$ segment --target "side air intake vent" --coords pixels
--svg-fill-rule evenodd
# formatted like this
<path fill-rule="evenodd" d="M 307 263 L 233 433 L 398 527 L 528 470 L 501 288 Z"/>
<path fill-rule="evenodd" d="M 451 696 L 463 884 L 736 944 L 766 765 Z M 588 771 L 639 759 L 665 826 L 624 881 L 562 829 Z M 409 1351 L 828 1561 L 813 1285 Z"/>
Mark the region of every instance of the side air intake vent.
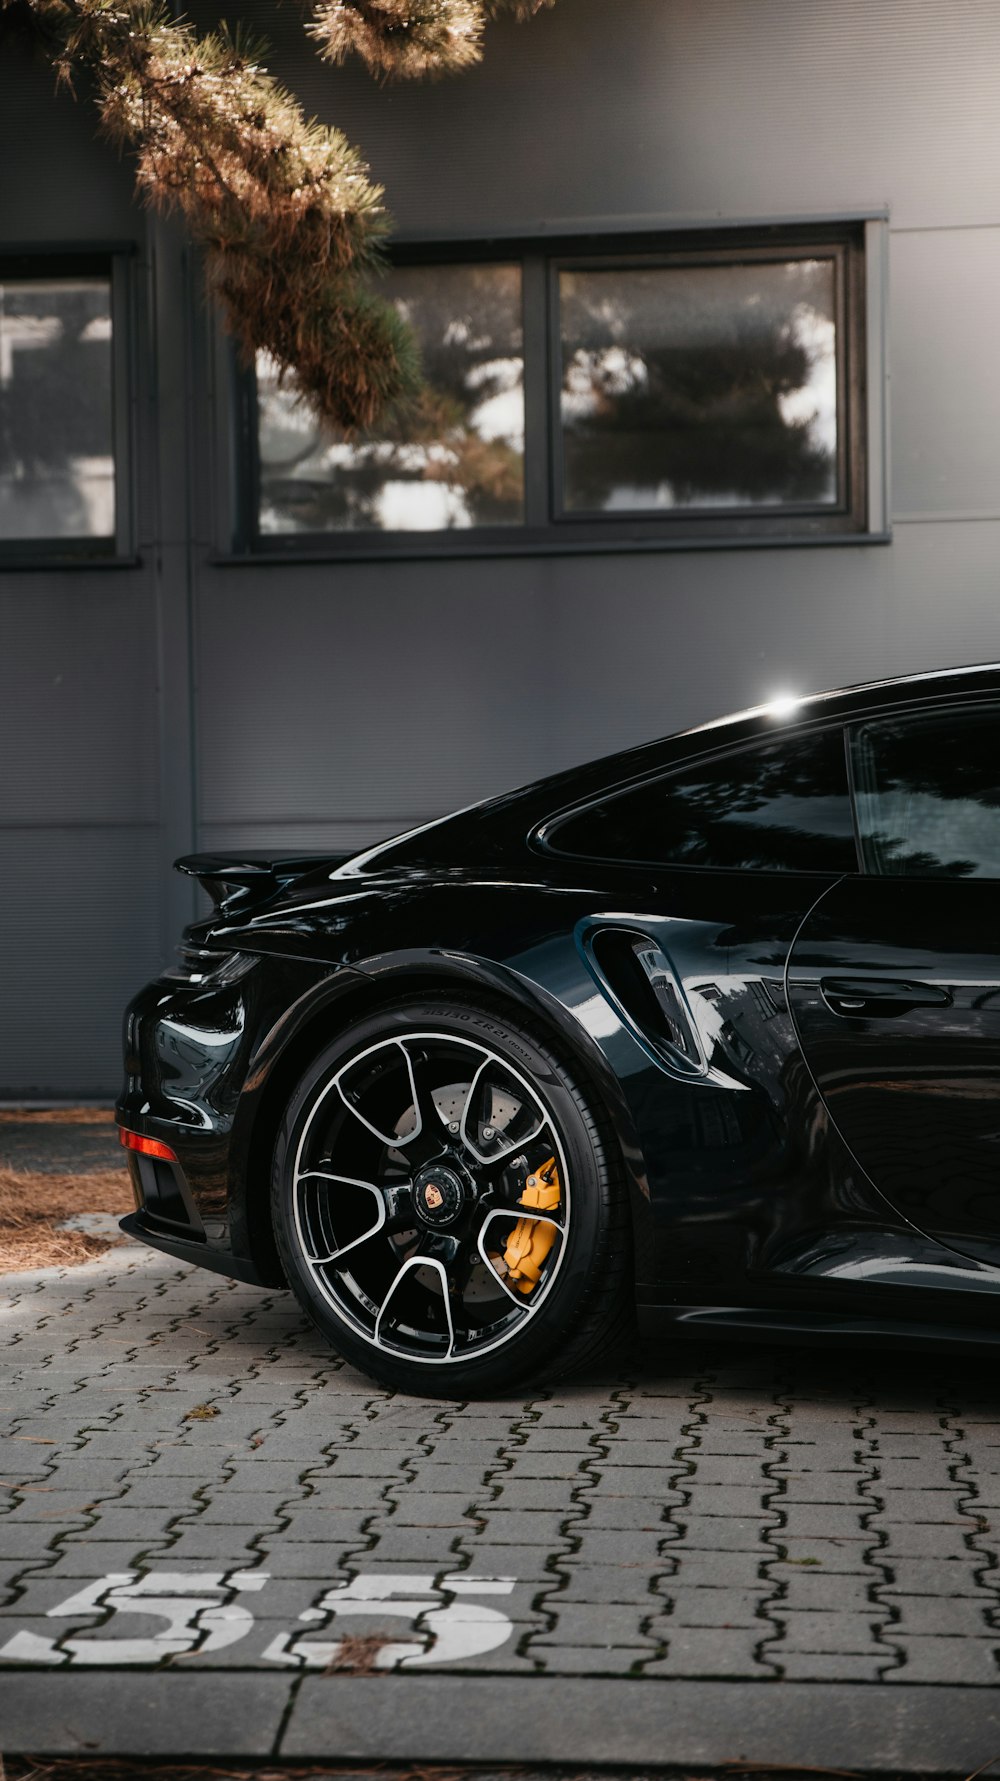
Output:
<path fill-rule="evenodd" d="M 591 972 L 625 1024 L 672 1069 L 689 1076 L 706 1074 L 707 1061 L 675 968 L 657 940 L 643 931 L 622 927 L 596 925 L 579 937 Z"/>

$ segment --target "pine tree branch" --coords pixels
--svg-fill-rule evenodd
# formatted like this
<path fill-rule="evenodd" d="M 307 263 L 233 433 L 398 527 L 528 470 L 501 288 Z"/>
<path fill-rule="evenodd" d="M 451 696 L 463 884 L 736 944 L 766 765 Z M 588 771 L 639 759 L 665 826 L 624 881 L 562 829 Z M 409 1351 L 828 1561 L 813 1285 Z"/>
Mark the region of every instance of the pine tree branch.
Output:
<path fill-rule="evenodd" d="M 370 429 L 385 410 L 419 388 L 419 356 L 412 333 L 393 307 L 378 297 L 368 279 L 380 269 L 388 218 L 365 163 L 340 132 L 306 119 L 296 98 L 267 73 L 262 46 L 225 28 L 200 36 L 188 22 L 175 20 L 162 0 L 0 0 L 0 13 L 11 8 L 34 20 L 62 81 L 72 86 L 74 73 L 85 67 L 95 75 L 103 130 L 114 142 L 134 153 L 138 191 L 159 213 L 179 212 L 204 258 L 209 285 L 221 301 L 226 321 L 248 359 L 263 348 L 317 413 L 349 432 Z M 320 0 L 309 28 L 323 55 L 336 62 L 358 52 L 377 75 L 404 77 L 455 70 L 479 61 L 484 22 L 500 9 L 526 17 L 553 0 Z"/>
<path fill-rule="evenodd" d="M 456 72 L 481 60 L 483 32 L 487 19 L 505 11 L 524 20 L 555 0 L 318 0 L 307 28 L 325 59 L 341 64 L 351 54 L 359 55 L 373 74 L 384 79 L 406 79 Z"/>
<path fill-rule="evenodd" d="M 296 99 L 267 73 L 259 45 L 223 29 L 200 37 L 189 24 L 176 22 L 158 0 L 29 0 L 40 20 L 61 27 L 62 48 L 56 60 L 64 79 L 83 66 L 95 73 L 103 132 L 135 155 L 137 186 L 144 200 L 161 213 L 178 211 L 203 254 L 210 287 L 220 298 L 228 325 L 248 358 L 267 349 L 285 377 L 321 415 L 349 431 L 372 426 L 384 407 L 412 391 L 419 381 L 416 344 L 394 308 L 368 288 L 367 277 L 379 268 L 387 222 L 380 188 L 371 183 L 366 165 L 340 132 L 306 119 Z"/>

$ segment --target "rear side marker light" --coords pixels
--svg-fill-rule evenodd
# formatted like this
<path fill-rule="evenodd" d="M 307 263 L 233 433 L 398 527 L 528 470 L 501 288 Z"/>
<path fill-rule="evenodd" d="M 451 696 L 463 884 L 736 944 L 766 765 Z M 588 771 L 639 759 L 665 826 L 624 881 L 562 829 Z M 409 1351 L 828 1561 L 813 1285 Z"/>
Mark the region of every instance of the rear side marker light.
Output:
<path fill-rule="evenodd" d="M 120 1142 L 124 1147 L 146 1155 L 170 1162 L 177 1162 L 176 1154 L 168 1145 L 158 1140 L 143 1136 L 119 1127 Z"/>

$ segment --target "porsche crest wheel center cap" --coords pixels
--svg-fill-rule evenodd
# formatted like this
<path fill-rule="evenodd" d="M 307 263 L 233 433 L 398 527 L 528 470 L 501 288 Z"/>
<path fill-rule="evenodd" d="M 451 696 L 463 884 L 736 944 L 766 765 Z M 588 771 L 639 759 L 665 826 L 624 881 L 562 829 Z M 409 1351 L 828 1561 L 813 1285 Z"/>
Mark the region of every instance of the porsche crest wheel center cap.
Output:
<path fill-rule="evenodd" d="M 448 1226 L 459 1216 L 465 1203 L 465 1190 L 459 1175 L 439 1163 L 422 1169 L 414 1179 L 413 1190 L 414 1205 L 419 1215 L 426 1223 L 436 1227 Z"/>

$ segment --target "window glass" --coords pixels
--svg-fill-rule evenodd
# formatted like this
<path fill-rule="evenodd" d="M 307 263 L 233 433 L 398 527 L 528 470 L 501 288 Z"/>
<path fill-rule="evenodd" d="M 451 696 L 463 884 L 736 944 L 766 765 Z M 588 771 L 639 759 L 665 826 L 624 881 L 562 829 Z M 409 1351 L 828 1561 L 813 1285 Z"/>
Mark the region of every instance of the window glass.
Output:
<path fill-rule="evenodd" d="M 257 363 L 260 499 L 259 526 L 262 534 L 366 530 L 386 532 L 433 531 L 520 523 L 523 519 L 524 398 L 520 268 L 510 264 L 398 266 L 387 275 L 386 292 L 415 330 L 422 351 L 424 387 L 416 401 L 373 434 L 347 439 L 321 424 L 277 382 L 274 363 L 263 353 Z"/>
<path fill-rule="evenodd" d="M 618 512 L 772 506 L 797 503 L 834 505 L 838 501 L 835 263 L 831 258 L 571 270 L 559 273 L 562 348 L 561 405 L 564 463 L 563 507 L 572 511 Z"/>
<path fill-rule="evenodd" d="M 113 537 L 115 530 L 115 472 L 113 439 L 111 286 L 109 277 L 0 280 L 0 541 Z"/>
<path fill-rule="evenodd" d="M 546 840 L 559 853 L 628 862 L 752 870 L 852 872 L 857 869 L 842 731 L 834 729 L 806 735 L 792 736 L 734 754 L 702 761 L 604 801 L 559 823 Z"/>
<path fill-rule="evenodd" d="M 882 720 L 857 727 L 852 740 L 856 803 L 864 869 L 874 874 L 925 877 L 1000 878 L 1000 709 L 980 709 L 958 714 Z"/>

